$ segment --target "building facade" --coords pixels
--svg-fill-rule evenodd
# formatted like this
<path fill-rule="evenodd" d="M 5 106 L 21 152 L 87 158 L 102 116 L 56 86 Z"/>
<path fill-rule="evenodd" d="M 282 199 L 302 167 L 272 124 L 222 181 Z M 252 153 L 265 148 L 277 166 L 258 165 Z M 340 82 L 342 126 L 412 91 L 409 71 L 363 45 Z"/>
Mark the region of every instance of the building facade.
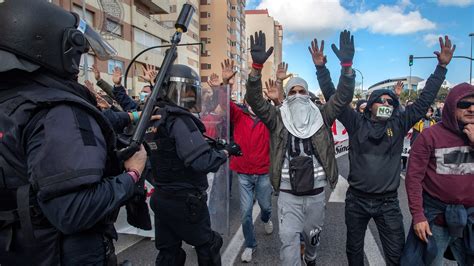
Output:
<path fill-rule="evenodd" d="M 370 95 L 374 90 L 383 89 L 393 89 L 397 83 L 397 82 L 402 81 L 404 85 L 403 90 L 409 90 L 416 91 L 419 82 L 423 81 L 423 79 L 419 77 L 415 76 L 406 76 L 408 77 L 403 77 L 388 79 L 379 82 L 369 87 L 368 90 L 367 94 Z"/>
<path fill-rule="evenodd" d="M 118 54 L 114 59 L 106 61 L 99 61 L 91 52 L 83 57 L 87 57 L 87 73 L 84 73 L 83 60 L 81 62 L 81 72 L 78 81 L 83 82 L 86 78 L 92 81 L 94 80 L 93 74 L 90 67 L 95 63 L 101 73 L 101 78 L 112 84 L 112 73 L 115 66 L 122 68 L 124 74 L 133 57 L 146 48 L 154 46 L 167 45 L 170 41 L 170 37 L 175 30 L 159 19 L 161 15 L 167 15 L 171 13 L 171 7 L 170 0 L 85 0 L 85 14 L 83 15 L 82 0 L 51 0 L 51 1 L 67 10 L 78 13 L 81 17 L 85 16 L 86 21 L 91 25 L 117 50 Z M 137 95 L 146 83 L 138 76 L 142 74 L 141 66 L 148 64 L 154 65 L 159 68 L 163 60 L 166 48 L 158 48 L 149 51 L 140 56 L 128 74 L 127 79 L 127 86 L 131 95 Z"/>
<path fill-rule="evenodd" d="M 250 36 L 259 31 L 265 32 L 267 49 L 272 46 L 274 47 L 273 53 L 264 64 L 264 68 L 262 72 L 262 81 L 267 81 L 271 79 L 275 80 L 277 68 L 282 61 L 283 28 L 281 24 L 268 14 L 268 10 L 246 10 L 246 37 L 247 45 L 250 46 Z M 252 61 L 250 53 L 247 53 L 248 67 L 249 69 L 251 67 Z"/>
<path fill-rule="evenodd" d="M 199 43 L 200 41 L 199 30 L 200 32 L 199 19 L 199 14 L 200 16 L 199 7 L 200 7 L 199 0 L 170 0 L 170 14 L 160 15 L 160 20 L 170 31 L 174 32 L 174 25 L 179 15 L 184 4 L 191 4 L 195 8 L 195 12 L 188 27 L 188 32 L 182 35 L 181 44 L 192 43 Z M 178 47 L 178 55 L 176 59 L 175 63 L 180 64 L 186 65 L 194 69 L 198 74 L 200 69 L 200 63 L 199 65 L 201 49 L 199 45 L 190 45 L 188 46 L 182 46 Z"/>
<path fill-rule="evenodd" d="M 200 71 L 202 86 L 209 87 L 206 83 L 213 72 L 220 76 L 221 70 L 221 62 L 226 59 L 230 59 L 234 60 L 237 73 L 234 79 L 234 84 L 232 88 L 232 98 L 237 101 L 241 102 L 243 96 L 242 91 L 245 85 L 245 81 L 248 74 L 246 58 L 245 33 L 246 28 L 245 17 L 245 0 L 200 0 L 199 14 L 200 28 L 200 38 L 205 47 L 200 56 Z"/>

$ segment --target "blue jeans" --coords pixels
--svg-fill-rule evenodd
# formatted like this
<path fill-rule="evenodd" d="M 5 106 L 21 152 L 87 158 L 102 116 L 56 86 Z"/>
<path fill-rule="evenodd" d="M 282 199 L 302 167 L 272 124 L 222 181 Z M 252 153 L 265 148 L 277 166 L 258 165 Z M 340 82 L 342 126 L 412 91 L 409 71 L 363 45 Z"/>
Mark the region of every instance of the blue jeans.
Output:
<path fill-rule="evenodd" d="M 453 254 L 453 255 L 457 262 L 460 266 L 466 265 L 465 260 L 464 243 L 462 238 L 458 238 L 450 236 L 448 229 L 434 224 L 431 228 L 431 231 L 437 247 L 437 255 L 431 265 L 435 266 L 439 266 L 444 265 L 443 260 L 443 256 L 445 251 L 449 245 Z"/>
<path fill-rule="evenodd" d="M 241 212 L 241 220 L 246 247 L 250 248 L 254 248 L 257 246 L 254 229 L 252 216 L 254 193 L 261 210 L 261 220 L 265 223 L 270 220 L 272 207 L 271 206 L 271 202 L 272 186 L 271 186 L 268 174 L 258 175 L 252 175 L 242 174 L 238 173 L 239 183 Z"/>

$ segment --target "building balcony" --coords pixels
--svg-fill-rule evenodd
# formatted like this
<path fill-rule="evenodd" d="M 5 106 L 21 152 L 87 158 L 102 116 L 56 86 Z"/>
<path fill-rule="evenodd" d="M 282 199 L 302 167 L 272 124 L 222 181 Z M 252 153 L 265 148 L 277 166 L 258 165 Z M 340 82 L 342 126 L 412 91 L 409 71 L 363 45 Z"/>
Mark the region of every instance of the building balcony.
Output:
<path fill-rule="evenodd" d="M 152 17 L 148 17 L 136 11 L 136 9 L 133 9 L 132 24 L 132 26 L 134 26 L 160 38 L 167 41 L 170 40 L 171 33 L 170 27 L 169 27 L 165 24 L 160 22 L 154 18 Z M 174 29 L 174 27 L 172 28 L 171 29 Z"/>
<path fill-rule="evenodd" d="M 170 1 L 168 0 L 137 0 L 135 1 L 139 2 L 144 5 L 150 9 L 150 14 L 169 14 L 170 12 Z"/>
<path fill-rule="evenodd" d="M 157 48 L 146 52 L 139 57 L 138 57 L 137 61 L 143 63 L 156 65 L 154 66 L 160 66 L 162 63 L 164 59 L 165 52 L 167 48 L 166 47 L 164 48 Z M 133 48 L 134 54 L 133 52 L 133 57 L 148 47 L 143 45 L 136 42 L 134 42 L 133 45 L 134 50 Z"/>

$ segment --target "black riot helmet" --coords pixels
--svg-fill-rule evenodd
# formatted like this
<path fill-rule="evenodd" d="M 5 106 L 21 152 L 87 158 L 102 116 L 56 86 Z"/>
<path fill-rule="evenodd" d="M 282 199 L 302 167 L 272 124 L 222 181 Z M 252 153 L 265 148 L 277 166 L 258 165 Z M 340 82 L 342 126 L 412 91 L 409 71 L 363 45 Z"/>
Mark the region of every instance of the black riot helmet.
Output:
<path fill-rule="evenodd" d="M 92 29 L 89 25 L 76 14 L 65 10 L 45 0 L 2 0 L 0 4 L 0 49 L 9 52 L 40 66 L 59 76 L 67 78 L 75 77 L 79 72 L 80 56 L 91 48 L 99 59 L 105 60 L 110 58 L 117 53 L 107 42 L 103 41 L 99 34 Z"/>
<path fill-rule="evenodd" d="M 201 111 L 201 88 L 199 74 L 191 68 L 185 65 L 177 64 L 173 64 L 167 74 L 166 81 L 163 87 L 164 90 L 165 100 L 169 101 L 194 113 L 197 113 Z"/>

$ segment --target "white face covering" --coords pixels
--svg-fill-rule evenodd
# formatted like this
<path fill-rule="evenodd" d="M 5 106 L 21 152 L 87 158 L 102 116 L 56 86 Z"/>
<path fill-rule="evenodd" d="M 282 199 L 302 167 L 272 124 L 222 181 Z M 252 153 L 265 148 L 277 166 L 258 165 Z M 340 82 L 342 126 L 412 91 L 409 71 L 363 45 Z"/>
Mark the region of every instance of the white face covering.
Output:
<path fill-rule="evenodd" d="M 283 103 L 280 109 L 283 122 L 286 129 L 294 136 L 303 139 L 309 138 L 320 129 L 323 124 L 323 120 L 319 109 L 310 99 L 310 95 L 303 95 L 297 94 L 288 97 Z"/>

